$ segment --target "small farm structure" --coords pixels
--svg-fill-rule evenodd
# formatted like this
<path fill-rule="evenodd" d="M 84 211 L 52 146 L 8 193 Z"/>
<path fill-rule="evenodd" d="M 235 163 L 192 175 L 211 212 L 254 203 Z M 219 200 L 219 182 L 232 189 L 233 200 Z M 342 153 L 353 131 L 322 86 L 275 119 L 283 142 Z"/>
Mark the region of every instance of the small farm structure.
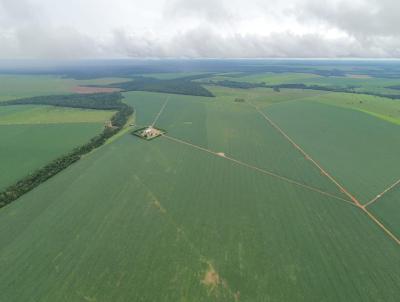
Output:
<path fill-rule="evenodd" d="M 132 134 L 142 138 L 146 140 L 151 140 L 160 136 L 166 133 L 164 130 L 156 128 L 152 126 L 147 127 L 143 128 L 134 131 Z"/>

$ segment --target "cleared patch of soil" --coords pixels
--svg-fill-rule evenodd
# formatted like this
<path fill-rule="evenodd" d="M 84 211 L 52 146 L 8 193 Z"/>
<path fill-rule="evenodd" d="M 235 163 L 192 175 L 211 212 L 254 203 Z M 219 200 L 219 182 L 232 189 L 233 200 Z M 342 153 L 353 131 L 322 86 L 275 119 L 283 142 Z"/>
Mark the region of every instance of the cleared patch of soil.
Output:
<path fill-rule="evenodd" d="M 214 268 L 210 263 L 207 270 L 205 273 L 204 277 L 202 281 L 203 284 L 211 288 L 212 289 L 218 286 L 221 282 L 221 280 L 219 275 L 215 270 Z"/>
<path fill-rule="evenodd" d="M 222 157 L 226 157 L 225 153 L 221 152 L 220 152 L 218 153 L 217 154 L 217 155 Z"/>
<path fill-rule="evenodd" d="M 162 213 L 165 214 L 166 212 L 166 211 L 162 206 L 159 201 L 156 200 L 152 202 L 153 207 L 154 207 Z"/>
<path fill-rule="evenodd" d="M 72 88 L 72 92 L 80 94 L 84 94 L 101 93 L 107 93 L 118 92 L 122 90 L 118 88 L 97 87 L 77 86 L 76 86 Z"/>

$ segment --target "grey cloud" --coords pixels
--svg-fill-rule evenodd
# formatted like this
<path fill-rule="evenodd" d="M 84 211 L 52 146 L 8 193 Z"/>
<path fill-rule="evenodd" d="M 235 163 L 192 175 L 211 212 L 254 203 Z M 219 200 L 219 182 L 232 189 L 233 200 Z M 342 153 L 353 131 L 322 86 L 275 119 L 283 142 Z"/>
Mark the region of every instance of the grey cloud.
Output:
<path fill-rule="evenodd" d="M 281 33 L 273 33 L 269 35 L 263 36 L 249 34 L 245 35 L 236 34 L 224 36 L 207 27 L 200 27 L 176 35 L 166 40 L 161 40 L 147 35 L 127 33 L 121 30 L 114 31 L 112 40 L 107 42 L 100 42 L 69 28 L 53 30 L 36 29 L 36 35 L 32 35 L 30 29 L 20 29 L 14 37 L 12 44 L 9 38 L 7 44 L 11 47 L 7 50 L 8 55 L 24 57 L 28 52 L 30 58 L 56 58 L 68 59 L 72 58 L 111 57 L 123 57 L 148 58 L 152 57 L 165 58 L 175 57 L 198 58 L 281 58 L 289 57 L 296 58 L 313 58 L 358 57 L 363 58 L 380 57 L 400 57 L 400 40 L 386 37 L 371 38 L 367 41 L 348 38 L 328 39 L 322 35 L 318 34 L 297 35 L 289 32 Z M 0 34 L 0 43 L 4 46 L 3 41 Z M 5 54 L 5 49 L 1 49 L 2 53 Z"/>
<path fill-rule="evenodd" d="M 35 3 L 47 4 L 47 12 L 51 12 L 52 0 L 0 0 L 0 58 L 51 58 L 55 59 L 121 57 L 144 57 L 233 58 L 302 57 L 306 58 L 325 57 L 329 58 L 342 57 L 377 57 L 400 58 L 400 28 L 397 16 L 400 6 L 395 0 L 358 0 L 352 3 L 342 0 L 319 1 L 315 0 L 290 0 L 282 6 L 272 3 L 266 10 L 262 10 L 261 0 L 249 0 L 247 4 L 237 0 L 168 0 L 151 0 L 160 3 L 160 19 L 170 19 L 170 23 L 162 22 L 160 27 L 133 23 L 123 29 L 110 28 L 106 34 L 92 35 L 86 34 L 85 29 L 95 32 L 95 27 L 79 29 L 64 16 L 52 16 L 59 21 L 57 25 L 53 24 L 41 6 Z M 290 18 L 297 20 L 297 24 L 307 25 L 310 30 L 307 34 L 296 32 L 295 28 L 286 32 L 277 32 L 280 28 L 275 26 L 275 31 L 265 28 L 254 33 L 250 31 L 242 32 L 236 27 L 242 23 L 234 21 L 249 19 L 255 8 L 260 8 L 255 15 L 270 18 L 285 18 L 288 7 L 295 7 L 291 11 Z M 338 29 L 343 33 L 340 37 L 334 38 L 325 36 L 323 30 L 312 30 L 315 24 L 322 25 L 327 29 Z M 178 30 L 174 30 L 172 24 L 179 24 Z M 134 28 L 145 28 L 146 32 Z M 95 7 L 92 15 L 96 16 Z M 275 14 L 270 12 L 275 9 Z"/>
<path fill-rule="evenodd" d="M 344 38 L 328 39 L 322 35 L 316 34 L 298 35 L 291 33 L 275 33 L 265 36 L 236 34 L 227 36 L 222 36 L 208 27 L 200 27 L 177 35 L 167 41 L 157 41 L 137 36 L 128 36 L 122 32 L 117 32 L 114 47 L 120 46 L 122 51 L 126 55 L 134 57 L 151 56 L 159 57 L 216 58 L 264 58 L 268 57 L 283 58 L 287 57 L 298 58 L 332 58 L 339 57 L 343 58 L 352 57 L 368 58 L 373 57 L 400 57 L 400 42 L 395 39 L 385 38 L 379 38 L 363 43 L 355 39 Z"/>
<path fill-rule="evenodd" d="M 102 47 L 99 43 L 87 36 L 71 28 L 66 27 L 46 28 L 38 26 L 34 28 L 28 27 L 20 28 L 16 35 L 18 46 L 22 53 L 29 53 L 31 57 L 48 58 L 54 59 L 61 58 L 70 59 L 96 57 L 102 53 Z M 33 31 L 36 34 L 32 34 Z"/>
<path fill-rule="evenodd" d="M 52 59 L 63 58 L 67 59 L 74 58 L 80 58 L 96 56 L 101 53 L 101 46 L 88 36 L 81 33 L 72 27 L 54 26 L 48 21 L 40 5 L 34 4 L 28 0 L 0 0 L 0 44 L 2 47 L 0 50 L 0 57 L 5 58 L 47 58 Z"/>
<path fill-rule="evenodd" d="M 2 27 L 21 26 L 34 23 L 37 24 L 41 22 L 42 18 L 42 12 L 41 8 L 38 4 L 34 5 L 28 0 L 17 0 L 19 1 L 11 0 L 0 0 L 0 23 Z"/>
<path fill-rule="evenodd" d="M 164 57 L 166 56 L 164 43 L 148 36 L 128 33 L 122 30 L 114 30 L 113 34 L 113 38 L 109 45 L 105 45 L 106 52 L 113 53 L 118 56 L 139 57 Z"/>
<path fill-rule="evenodd" d="M 398 0 L 371 0 L 349 1 L 344 0 L 327 2 L 328 1 L 308 0 L 295 8 L 300 22 L 306 22 L 311 19 L 333 26 L 349 34 L 360 37 L 379 36 L 396 36 L 400 35 L 399 17 L 400 3 Z"/>
<path fill-rule="evenodd" d="M 197 18 L 213 23 L 220 23 L 231 22 L 234 17 L 233 13 L 229 10 L 229 6 L 227 6 L 223 0 L 170 0 L 165 3 L 164 10 L 164 18 L 177 18 L 175 17 L 183 18 Z"/>

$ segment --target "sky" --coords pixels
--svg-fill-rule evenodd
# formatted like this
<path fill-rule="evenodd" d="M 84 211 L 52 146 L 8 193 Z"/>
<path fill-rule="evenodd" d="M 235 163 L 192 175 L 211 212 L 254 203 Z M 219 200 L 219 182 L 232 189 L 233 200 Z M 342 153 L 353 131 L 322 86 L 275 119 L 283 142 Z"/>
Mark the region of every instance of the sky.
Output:
<path fill-rule="evenodd" d="M 0 0 L 0 59 L 67 59 L 116 58 L 400 58 L 400 1 L 395 0 L 221 0 L 54 0 Z"/>

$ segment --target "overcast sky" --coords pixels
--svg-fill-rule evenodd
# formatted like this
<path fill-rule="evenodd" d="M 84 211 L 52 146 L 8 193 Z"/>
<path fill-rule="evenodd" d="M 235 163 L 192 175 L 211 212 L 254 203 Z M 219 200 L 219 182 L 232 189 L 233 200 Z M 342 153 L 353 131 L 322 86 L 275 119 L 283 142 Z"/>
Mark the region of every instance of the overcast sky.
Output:
<path fill-rule="evenodd" d="M 36 0 L 0 0 L 0 59 L 35 58 L 65 59 L 138 57 L 142 58 L 159 57 L 216 58 L 327 58 L 344 57 L 373 58 L 400 58 L 400 0 L 219 0 Z"/>

